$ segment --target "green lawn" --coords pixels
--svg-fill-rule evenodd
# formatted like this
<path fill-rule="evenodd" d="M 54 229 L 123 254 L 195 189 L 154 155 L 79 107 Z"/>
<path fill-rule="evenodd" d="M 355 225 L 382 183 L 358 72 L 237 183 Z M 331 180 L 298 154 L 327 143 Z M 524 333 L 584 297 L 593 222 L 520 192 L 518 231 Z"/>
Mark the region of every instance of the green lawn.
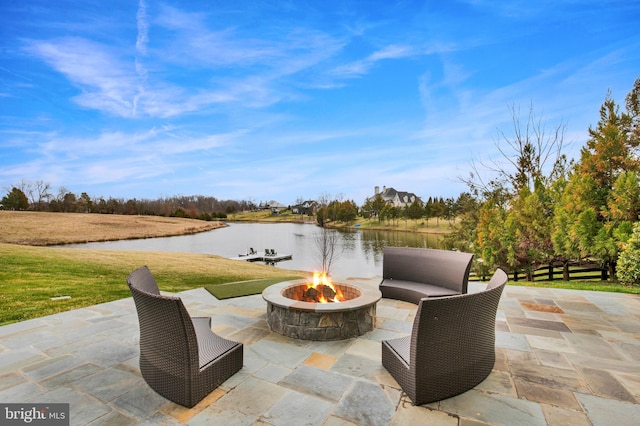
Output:
<path fill-rule="evenodd" d="M 532 282 L 522 281 L 513 281 L 509 281 L 509 285 L 516 286 L 521 286 L 545 288 L 557 288 L 577 290 L 583 290 L 607 292 L 613 292 L 635 294 L 640 294 L 640 286 L 625 286 L 617 283 L 589 280 L 591 281 L 579 281 L 579 280 L 567 282 L 568 281 L 536 281 Z"/>
<path fill-rule="evenodd" d="M 35 247 L 6 244 L 0 244 L 0 325 L 36 318 L 64 311 L 131 297 L 125 278 L 132 270 L 146 264 L 154 275 L 162 291 L 177 292 L 189 289 L 250 280 L 270 279 L 276 282 L 305 277 L 308 272 L 284 270 L 267 266 L 232 260 L 210 255 L 181 253 L 89 250 Z M 231 297 L 258 292 L 255 284 L 246 286 L 228 286 L 226 293 Z"/>

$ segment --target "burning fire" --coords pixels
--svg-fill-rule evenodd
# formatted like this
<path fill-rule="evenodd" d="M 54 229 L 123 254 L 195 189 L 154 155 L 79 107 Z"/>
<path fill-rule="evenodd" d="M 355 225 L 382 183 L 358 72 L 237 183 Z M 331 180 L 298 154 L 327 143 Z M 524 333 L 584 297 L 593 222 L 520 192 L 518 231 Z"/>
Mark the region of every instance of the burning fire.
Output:
<path fill-rule="evenodd" d="M 334 286 L 330 277 L 327 276 L 326 273 L 314 272 L 313 281 L 308 283 L 307 289 L 304 295 L 304 301 L 320 303 L 338 303 L 344 299 L 343 295 L 339 287 Z"/>

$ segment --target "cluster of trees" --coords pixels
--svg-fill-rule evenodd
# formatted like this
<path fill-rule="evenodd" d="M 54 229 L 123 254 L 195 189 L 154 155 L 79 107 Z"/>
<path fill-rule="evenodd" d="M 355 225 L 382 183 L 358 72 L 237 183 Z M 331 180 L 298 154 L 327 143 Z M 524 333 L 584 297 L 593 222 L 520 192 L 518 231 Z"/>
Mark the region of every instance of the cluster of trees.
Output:
<path fill-rule="evenodd" d="M 22 181 L 18 184 L 13 186 L 0 201 L 0 208 L 7 210 L 26 210 L 56 212 L 99 213 L 104 214 L 151 215 L 177 217 L 186 217 L 207 220 L 214 220 L 218 218 L 226 218 L 228 214 L 257 208 L 251 201 L 219 200 L 215 197 L 198 195 L 192 196 L 176 196 L 153 200 L 143 199 L 93 198 L 84 192 L 79 195 L 74 194 L 63 187 L 59 189 L 56 195 L 52 193 L 50 184 L 40 181 L 34 182 Z"/>
<path fill-rule="evenodd" d="M 467 193 L 463 193 L 456 199 L 452 198 L 434 197 L 430 197 L 426 203 L 422 203 L 417 200 L 412 203 L 402 207 L 395 206 L 387 202 L 379 195 L 372 199 L 367 200 L 360 210 L 361 214 L 364 218 L 376 218 L 381 221 L 393 222 L 402 219 L 407 219 L 418 220 L 423 219 L 428 220 L 434 218 L 438 220 L 441 218 L 451 221 L 459 215 L 471 196 Z"/>
<path fill-rule="evenodd" d="M 510 271 L 524 273 L 530 279 L 534 270 L 542 265 L 562 263 L 566 280 L 570 262 L 596 262 L 608 270 L 610 277 L 627 284 L 639 284 L 640 264 L 628 259 L 637 259 L 640 234 L 640 192 L 638 148 L 640 144 L 640 77 L 626 98 L 625 109 L 621 110 L 609 93 L 601 107 L 598 125 L 589 128 L 589 138 L 576 161 L 568 161 L 562 151 L 564 126 L 560 125 L 549 134 L 531 112 L 525 126 L 521 126 L 517 112 L 513 109 L 514 137 L 502 136 L 498 145 L 507 163 L 480 164 L 493 176 L 488 182 L 481 178 L 480 167 L 474 164 L 472 173 L 465 180 L 471 190 L 472 200 L 461 213 L 459 222 L 446 240 L 448 247 L 473 252 L 480 261 L 477 265 L 479 270 L 500 267 Z M 634 228 L 637 235 L 633 240 Z"/>
<path fill-rule="evenodd" d="M 358 214 L 358 208 L 354 201 L 348 200 L 346 201 L 334 200 L 329 202 L 322 202 L 316 213 L 316 219 L 318 224 L 322 227 L 327 223 L 332 222 L 350 222 L 355 220 Z"/>
<path fill-rule="evenodd" d="M 372 199 L 368 199 L 360 209 L 353 200 L 341 200 L 340 196 L 333 200 L 321 199 L 316 215 L 317 222 L 321 227 L 331 222 L 341 222 L 345 223 L 352 222 L 359 216 L 366 219 L 374 218 L 382 222 L 396 222 L 401 219 L 421 220 L 427 220 L 434 218 L 438 220 L 442 218 L 451 221 L 456 218 L 469 202 L 471 197 L 469 193 L 463 193 L 456 199 L 452 198 L 430 197 L 425 204 L 417 200 L 410 204 L 403 207 L 396 206 L 386 201 L 379 195 Z"/>

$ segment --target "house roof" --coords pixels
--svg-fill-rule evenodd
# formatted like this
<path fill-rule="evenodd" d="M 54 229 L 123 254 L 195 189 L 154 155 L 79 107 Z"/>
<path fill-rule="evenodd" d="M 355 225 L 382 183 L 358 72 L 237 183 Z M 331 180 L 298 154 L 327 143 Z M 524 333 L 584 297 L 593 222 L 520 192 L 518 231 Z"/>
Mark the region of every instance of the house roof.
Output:
<path fill-rule="evenodd" d="M 262 208 L 286 208 L 286 206 L 274 200 L 270 200 L 272 201 L 264 202 L 260 202 L 259 207 Z"/>
<path fill-rule="evenodd" d="M 398 201 L 405 204 L 411 204 L 416 200 L 422 203 L 422 200 L 415 194 L 411 192 L 403 191 L 398 191 L 391 187 L 384 187 L 383 191 L 370 197 L 369 199 L 373 199 L 378 195 L 382 197 L 385 201 L 389 202 L 393 202 L 397 198 Z"/>

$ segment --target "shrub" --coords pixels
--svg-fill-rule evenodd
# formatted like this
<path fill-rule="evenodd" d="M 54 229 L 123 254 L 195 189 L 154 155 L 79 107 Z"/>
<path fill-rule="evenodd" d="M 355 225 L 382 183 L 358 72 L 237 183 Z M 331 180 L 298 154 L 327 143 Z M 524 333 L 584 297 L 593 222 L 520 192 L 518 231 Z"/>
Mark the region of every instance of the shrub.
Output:
<path fill-rule="evenodd" d="M 620 282 L 627 285 L 640 285 L 640 223 L 636 223 L 634 226 L 632 235 L 626 245 L 626 246 L 619 256 L 617 264 L 617 275 Z"/>

